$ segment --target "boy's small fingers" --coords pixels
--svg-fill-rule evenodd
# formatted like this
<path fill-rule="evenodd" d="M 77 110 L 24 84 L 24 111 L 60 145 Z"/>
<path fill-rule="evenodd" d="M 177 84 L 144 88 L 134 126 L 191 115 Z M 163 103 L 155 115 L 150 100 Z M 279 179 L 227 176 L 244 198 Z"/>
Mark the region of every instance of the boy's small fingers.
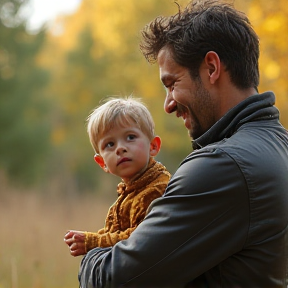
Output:
<path fill-rule="evenodd" d="M 72 235 L 74 234 L 70 232 L 72 231 L 67 231 L 69 232 L 66 232 L 65 236 L 64 234 L 64 239 L 71 238 L 71 234 Z"/>
<path fill-rule="evenodd" d="M 69 246 L 73 244 L 75 242 L 70 238 L 68 239 L 64 239 L 64 241 L 68 246 L 69 244 Z"/>

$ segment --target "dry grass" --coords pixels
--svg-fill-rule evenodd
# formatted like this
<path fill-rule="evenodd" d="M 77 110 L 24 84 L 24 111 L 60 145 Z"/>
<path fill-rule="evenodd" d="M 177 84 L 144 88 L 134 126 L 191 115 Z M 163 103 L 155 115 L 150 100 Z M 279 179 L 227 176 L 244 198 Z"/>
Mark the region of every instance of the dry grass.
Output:
<path fill-rule="evenodd" d="M 64 198 L 43 196 L 39 193 L 33 192 L 13 191 L 2 186 L 0 193 L 0 229 L 1 233 L 0 240 L 0 288 L 75 288 L 79 287 L 77 276 L 80 261 L 82 257 L 72 257 L 63 239 L 65 232 L 69 229 L 73 229 L 95 231 L 102 227 L 104 222 L 107 211 L 112 201 L 98 199 L 95 195 L 65 199 Z"/>

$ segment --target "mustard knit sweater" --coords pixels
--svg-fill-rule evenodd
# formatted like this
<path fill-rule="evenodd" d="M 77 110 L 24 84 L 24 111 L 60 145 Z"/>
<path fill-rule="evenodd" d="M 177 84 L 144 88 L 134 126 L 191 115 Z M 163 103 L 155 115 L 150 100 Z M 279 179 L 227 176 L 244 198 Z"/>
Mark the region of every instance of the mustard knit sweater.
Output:
<path fill-rule="evenodd" d="M 151 157 L 146 171 L 131 183 L 126 183 L 120 182 L 117 187 L 118 197 L 115 203 L 110 208 L 107 215 L 104 228 L 100 229 L 97 233 L 90 232 L 86 232 L 86 250 L 87 252 L 96 247 L 108 247 L 112 246 L 121 240 L 127 239 L 144 218 L 148 207 L 153 200 L 163 195 L 171 175 L 161 163 L 157 162 Z"/>

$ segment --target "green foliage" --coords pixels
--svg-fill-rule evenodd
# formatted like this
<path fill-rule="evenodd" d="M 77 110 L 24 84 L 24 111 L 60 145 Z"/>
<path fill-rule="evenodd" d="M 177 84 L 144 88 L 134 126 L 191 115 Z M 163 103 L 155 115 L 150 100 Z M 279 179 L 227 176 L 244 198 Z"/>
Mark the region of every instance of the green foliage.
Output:
<path fill-rule="evenodd" d="M 14 26 L 7 19 L 7 14 L 4 23 L 9 22 L 12 27 L 5 26 L 2 21 L 0 24 L 0 125 L 1 129 L 0 144 L 0 169 L 5 171 L 9 175 L 13 181 L 28 182 L 35 182 L 36 176 L 41 168 L 41 162 L 45 160 L 45 152 L 48 148 L 49 128 L 45 117 L 48 107 L 48 100 L 43 99 L 43 95 L 41 91 L 49 79 L 49 75 L 47 71 L 37 66 L 36 61 L 36 57 L 44 42 L 44 32 L 34 36 L 26 34 L 24 24 Z M 19 2 L 14 1 L 15 6 L 19 5 Z M 13 4 L 10 0 L 8 3 Z"/>
<path fill-rule="evenodd" d="M 25 30 L 25 21 L 20 19 L 18 9 L 27 1 L 17 0 L 0 0 L 0 102 L 0 168 L 14 180 L 36 183 L 40 178 L 44 186 L 53 183 L 55 189 L 63 192 L 94 191 L 100 193 L 109 187 L 114 190 L 119 179 L 110 175 L 103 175 L 103 171 L 93 162 L 93 151 L 86 132 L 86 119 L 92 109 L 99 105 L 100 100 L 108 96 L 122 96 L 132 94 L 143 99 L 152 113 L 156 126 L 156 132 L 162 139 L 162 149 L 157 157 L 173 174 L 181 161 L 191 150 L 191 143 L 182 121 L 173 115 L 167 115 L 163 110 L 165 92 L 159 80 L 159 73 L 157 65 L 151 65 L 146 62 L 139 49 L 140 30 L 158 15 L 170 15 L 178 12 L 178 7 L 173 0 L 148 0 L 142 1 L 122 0 L 120 6 L 118 0 L 84 0 L 74 15 L 58 19 L 57 25 L 62 25 L 63 33 L 55 35 L 45 30 L 36 35 L 29 35 Z M 274 90 L 277 97 L 277 105 L 280 109 L 283 123 L 287 126 L 287 82 L 283 76 L 287 71 L 287 42 L 285 37 L 288 11 L 285 0 L 272 3 L 262 0 L 237 0 L 234 5 L 247 13 L 261 41 L 260 71 L 261 75 L 260 91 Z M 178 0 L 179 6 L 185 6 L 189 0 Z M 111 182 L 103 184 L 104 179 L 111 179 Z"/>

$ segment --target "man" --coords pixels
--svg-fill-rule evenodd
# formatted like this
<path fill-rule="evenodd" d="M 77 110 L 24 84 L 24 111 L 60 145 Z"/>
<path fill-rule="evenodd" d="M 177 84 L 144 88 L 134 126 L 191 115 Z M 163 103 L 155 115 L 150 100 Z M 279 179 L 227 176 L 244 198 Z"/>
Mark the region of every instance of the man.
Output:
<path fill-rule="evenodd" d="M 160 78 L 167 91 L 164 107 L 167 113 L 175 113 L 177 117 L 182 117 L 191 137 L 194 150 L 180 165 L 170 182 L 163 197 L 156 200 L 149 207 L 148 215 L 128 239 L 120 242 L 112 248 L 91 250 L 81 263 L 79 278 L 81 287 L 263 287 L 287 287 L 288 185 L 288 134 L 279 122 L 279 112 L 274 106 L 275 98 L 272 92 L 258 93 L 259 74 L 258 69 L 259 41 L 246 16 L 227 4 L 208 0 L 189 5 L 172 17 L 158 17 L 143 30 L 142 52 L 150 62 L 157 61 L 160 71 Z"/>

